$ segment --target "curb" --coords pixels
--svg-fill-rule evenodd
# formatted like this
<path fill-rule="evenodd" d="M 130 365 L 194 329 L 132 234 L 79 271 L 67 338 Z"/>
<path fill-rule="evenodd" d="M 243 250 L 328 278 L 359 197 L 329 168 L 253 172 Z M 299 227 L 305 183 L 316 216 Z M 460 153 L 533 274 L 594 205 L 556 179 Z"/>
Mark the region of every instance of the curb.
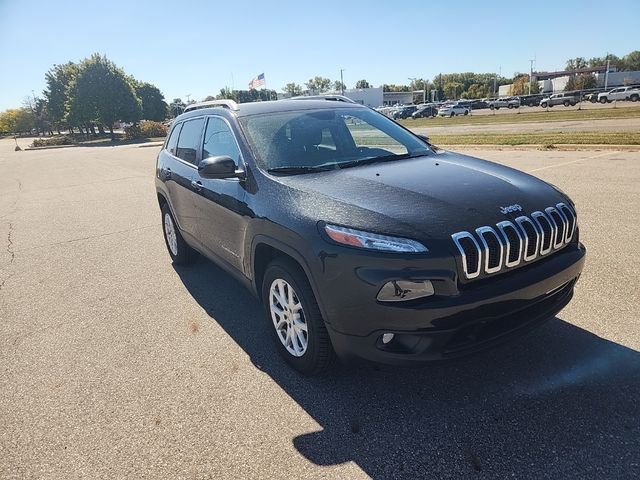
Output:
<path fill-rule="evenodd" d="M 640 151 L 640 145 L 635 145 L 595 144 L 554 144 L 549 147 L 541 144 L 508 145 L 492 144 L 441 144 L 436 147 L 443 149 L 475 149 L 498 150 L 528 150 L 551 151 L 597 151 L 601 150 L 616 151 L 632 151 L 630 152 Z"/>
<path fill-rule="evenodd" d="M 72 148 L 77 147 L 80 145 L 54 145 L 50 146 L 34 147 L 26 147 L 22 150 L 28 151 L 31 150 L 42 150 L 51 149 Z"/>

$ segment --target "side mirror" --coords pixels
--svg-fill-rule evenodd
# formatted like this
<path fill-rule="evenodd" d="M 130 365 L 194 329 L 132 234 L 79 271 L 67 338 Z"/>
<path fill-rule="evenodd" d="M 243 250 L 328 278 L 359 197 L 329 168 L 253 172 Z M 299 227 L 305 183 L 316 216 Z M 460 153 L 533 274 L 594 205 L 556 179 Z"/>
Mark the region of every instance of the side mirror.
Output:
<path fill-rule="evenodd" d="M 208 179 L 242 178 L 245 173 L 241 170 L 236 170 L 236 165 L 233 159 L 228 156 L 216 156 L 207 158 L 201 161 L 198 167 L 198 172 L 201 177 Z"/>
<path fill-rule="evenodd" d="M 423 141 L 429 145 L 431 145 L 429 137 L 425 135 L 418 134 L 417 137 L 421 139 Z"/>

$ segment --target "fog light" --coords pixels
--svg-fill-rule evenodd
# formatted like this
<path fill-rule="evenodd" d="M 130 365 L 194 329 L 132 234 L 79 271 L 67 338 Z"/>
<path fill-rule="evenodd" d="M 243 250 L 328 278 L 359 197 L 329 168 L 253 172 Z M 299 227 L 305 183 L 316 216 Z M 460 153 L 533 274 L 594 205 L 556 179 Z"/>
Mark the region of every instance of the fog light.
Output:
<path fill-rule="evenodd" d="M 407 301 L 429 296 L 434 295 L 434 289 L 431 280 L 395 280 L 386 283 L 378 292 L 377 299 L 384 302 L 398 302 Z"/>
<path fill-rule="evenodd" d="M 395 335 L 392 333 L 386 333 L 382 335 L 382 340 L 383 344 L 387 344 L 392 341 Z"/>

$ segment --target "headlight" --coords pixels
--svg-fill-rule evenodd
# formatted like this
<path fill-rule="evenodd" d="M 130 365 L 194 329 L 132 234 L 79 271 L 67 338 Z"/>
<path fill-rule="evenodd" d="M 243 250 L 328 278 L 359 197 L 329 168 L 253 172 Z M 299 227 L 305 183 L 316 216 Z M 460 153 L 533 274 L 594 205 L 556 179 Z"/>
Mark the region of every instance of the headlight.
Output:
<path fill-rule="evenodd" d="M 324 229 L 328 236 L 336 242 L 341 244 L 361 248 L 381 251 L 405 253 L 421 253 L 429 251 L 425 246 L 418 242 L 410 239 L 388 236 L 327 224 Z"/>

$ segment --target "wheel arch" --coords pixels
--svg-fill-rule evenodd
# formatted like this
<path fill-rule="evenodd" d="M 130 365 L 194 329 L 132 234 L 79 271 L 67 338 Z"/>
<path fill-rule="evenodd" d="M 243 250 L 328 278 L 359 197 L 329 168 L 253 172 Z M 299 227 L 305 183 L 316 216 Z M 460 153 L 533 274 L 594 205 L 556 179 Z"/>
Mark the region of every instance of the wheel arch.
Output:
<path fill-rule="evenodd" d="M 267 266 L 274 258 L 285 258 L 297 265 L 305 275 L 315 296 L 323 318 L 327 318 L 325 314 L 323 302 L 321 300 L 316 282 L 308 263 L 300 252 L 293 247 L 267 235 L 260 234 L 255 236 L 252 242 L 251 255 L 251 261 L 252 285 L 257 298 L 261 300 L 262 292 L 262 283 Z"/>

